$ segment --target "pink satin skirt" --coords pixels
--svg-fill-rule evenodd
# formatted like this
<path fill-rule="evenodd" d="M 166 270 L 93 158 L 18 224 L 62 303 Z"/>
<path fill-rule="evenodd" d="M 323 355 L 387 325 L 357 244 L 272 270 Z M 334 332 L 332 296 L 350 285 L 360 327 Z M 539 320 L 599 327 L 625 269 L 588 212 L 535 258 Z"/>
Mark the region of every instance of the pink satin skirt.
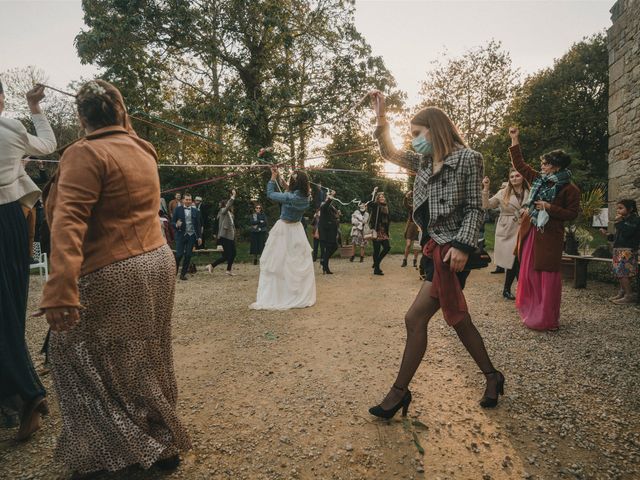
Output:
<path fill-rule="evenodd" d="M 524 325 L 529 328 L 537 330 L 553 330 L 559 327 L 560 308 L 562 288 L 562 281 L 561 272 L 535 271 L 534 266 L 534 246 L 535 228 L 532 228 L 524 241 L 521 252 L 521 265 L 517 287 L 516 298 L 516 305 Z"/>

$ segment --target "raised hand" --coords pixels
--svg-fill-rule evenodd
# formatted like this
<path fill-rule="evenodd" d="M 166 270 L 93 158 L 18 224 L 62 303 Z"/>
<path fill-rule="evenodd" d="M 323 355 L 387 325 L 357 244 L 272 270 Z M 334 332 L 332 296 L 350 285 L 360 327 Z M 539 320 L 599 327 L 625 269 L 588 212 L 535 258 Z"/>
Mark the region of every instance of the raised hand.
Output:
<path fill-rule="evenodd" d="M 26 97 L 31 113 L 41 113 L 41 109 L 39 103 L 45 96 L 44 92 L 45 88 L 43 85 L 37 84 L 36 86 L 27 92 Z"/>
<path fill-rule="evenodd" d="M 509 128 L 509 135 L 512 141 L 512 146 L 518 145 L 519 143 L 519 129 L 513 126 Z"/>
<path fill-rule="evenodd" d="M 386 112 L 385 97 L 381 91 L 377 90 L 372 90 L 369 94 L 371 100 L 372 106 L 375 112 L 379 124 L 380 121 L 385 119 Z"/>
<path fill-rule="evenodd" d="M 488 176 L 485 176 L 482 181 L 483 188 L 485 191 L 489 191 L 490 184 L 490 180 Z"/>

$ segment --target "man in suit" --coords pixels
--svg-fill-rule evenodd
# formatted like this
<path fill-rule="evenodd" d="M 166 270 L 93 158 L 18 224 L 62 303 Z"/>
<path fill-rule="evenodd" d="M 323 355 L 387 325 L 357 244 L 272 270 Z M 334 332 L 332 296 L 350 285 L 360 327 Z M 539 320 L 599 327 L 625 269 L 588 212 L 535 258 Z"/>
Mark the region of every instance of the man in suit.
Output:
<path fill-rule="evenodd" d="M 193 249 L 195 244 L 202 245 L 202 240 L 201 215 L 198 209 L 192 205 L 192 195 L 186 192 L 182 201 L 182 205 L 176 207 L 171 222 L 176 231 L 176 270 L 178 270 L 182 259 L 184 258 L 180 279 L 187 280 L 186 274 L 188 270 Z"/>

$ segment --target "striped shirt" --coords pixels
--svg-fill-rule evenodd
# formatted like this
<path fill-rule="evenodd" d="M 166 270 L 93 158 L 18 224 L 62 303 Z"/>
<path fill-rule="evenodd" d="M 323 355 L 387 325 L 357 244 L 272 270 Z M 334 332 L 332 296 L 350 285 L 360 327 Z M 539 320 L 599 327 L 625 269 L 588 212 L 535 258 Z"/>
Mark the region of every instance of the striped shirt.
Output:
<path fill-rule="evenodd" d="M 462 148 L 454 152 L 444 159 L 444 163 L 439 172 L 432 174 L 432 161 L 430 157 L 411 151 L 401 151 L 396 149 L 391 140 L 388 124 L 376 127 L 374 135 L 377 139 L 382 157 L 391 162 L 416 174 L 413 195 L 413 216 L 415 223 L 435 241 L 441 245 L 449 243 L 454 247 L 467 252 L 472 252 L 477 247 L 480 228 L 484 217 L 484 212 L 482 208 L 481 183 L 483 176 L 483 160 L 481 154 L 468 148 Z"/>

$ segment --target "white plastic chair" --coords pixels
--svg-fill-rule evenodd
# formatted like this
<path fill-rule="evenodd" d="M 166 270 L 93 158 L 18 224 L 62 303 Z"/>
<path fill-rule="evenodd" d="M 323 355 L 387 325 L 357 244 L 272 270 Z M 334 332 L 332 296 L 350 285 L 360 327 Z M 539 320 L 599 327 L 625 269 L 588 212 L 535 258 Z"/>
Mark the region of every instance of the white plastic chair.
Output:
<path fill-rule="evenodd" d="M 46 282 L 48 279 L 48 272 L 47 253 L 41 253 L 41 244 L 38 242 L 33 242 L 33 257 L 37 262 L 30 265 L 30 269 L 38 269 L 41 278 L 44 269 L 44 276 Z"/>

